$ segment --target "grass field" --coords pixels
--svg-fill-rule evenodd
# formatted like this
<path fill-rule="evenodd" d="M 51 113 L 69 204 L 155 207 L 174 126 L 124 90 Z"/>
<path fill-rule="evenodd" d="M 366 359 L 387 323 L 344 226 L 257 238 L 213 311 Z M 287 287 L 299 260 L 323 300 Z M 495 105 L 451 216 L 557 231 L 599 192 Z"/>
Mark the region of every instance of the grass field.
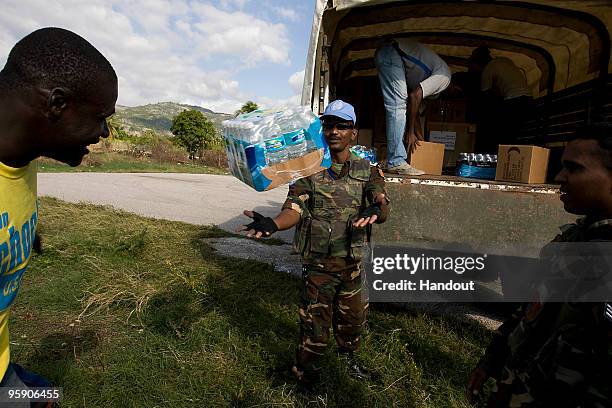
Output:
<path fill-rule="evenodd" d="M 182 164 L 174 163 L 162 163 L 156 162 L 148 158 L 137 158 L 125 154 L 114 152 L 92 152 L 85 157 L 83 164 L 77 167 L 71 167 L 67 165 L 51 159 L 37 159 L 39 172 L 150 172 L 186 173 L 223 174 L 228 174 L 227 171 L 216 167 L 197 164 L 186 163 Z"/>
<path fill-rule="evenodd" d="M 297 279 L 274 271 L 268 264 L 218 256 L 200 238 L 225 235 L 216 228 L 149 219 L 93 205 L 75 205 L 48 198 L 42 198 L 40 231 L 43 237 L 43 254 L 34 256 L 13 309 L 11 321 L 12 359 L 48 377 L 65 392 L 61 407 L 195 407 L 468 407 L 462 395 L 466 376 L 484 348 L 490 333 L 475 323 L 375 306 L 370 315 L 369 326 L 360 355 L 366 365 L 381 374 L 377 382 L 357 382 L 348 377 L 331 344 L 324 359 L 324 377 L 319 390 L 320 396 L 309 401 L 297 395 L 287 371 L 292 362 L 298 333 L 297 312 L 300 284 Z"/>

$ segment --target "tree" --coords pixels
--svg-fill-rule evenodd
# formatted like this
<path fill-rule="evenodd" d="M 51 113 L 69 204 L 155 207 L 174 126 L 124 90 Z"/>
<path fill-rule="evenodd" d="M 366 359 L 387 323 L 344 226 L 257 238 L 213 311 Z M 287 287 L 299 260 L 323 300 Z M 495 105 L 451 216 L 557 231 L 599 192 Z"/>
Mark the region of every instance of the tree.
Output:
<path fill-rule="evenodd" d="M 126 132 L 118 118 L 114 114 L 106 119 L 107 125 L 109 129 L 109 140 L 118 139 L 125 139 L 129 137 L 128 133 Z"/>
<path fill-rule="evenodd" d="M 205 149 L 209 149 L 215 146 L 219 143 L 219 138 L 211 121 L 204 116 L 202 112 L 195 110 L 185 110 L 180 113 L 174 119 L 170 130 L 175 137 L 176 143 L 186 149 L 192 159 Z"/>
<path fill-rule="evenodd" d="M 237 112 L 236 110 L 236 115 L 247 113 L 257 110 L 259 107 L 255 102 L 248 100 Z"/>

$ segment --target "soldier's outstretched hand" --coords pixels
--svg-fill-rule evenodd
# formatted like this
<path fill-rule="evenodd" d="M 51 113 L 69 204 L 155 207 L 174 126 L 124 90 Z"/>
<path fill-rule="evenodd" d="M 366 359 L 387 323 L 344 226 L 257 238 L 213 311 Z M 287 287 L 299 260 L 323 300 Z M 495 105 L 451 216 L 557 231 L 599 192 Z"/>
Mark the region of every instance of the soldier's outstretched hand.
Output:
<path fill-rule="evenodd" d="M 365 209 L 360 212 L 358 220 L 353 223 L 353 227 L 361 228 L 373 223 L 380 217 L 381 211 L 381 203 L 375 203 L 365 208 Z"/>
<path fill-rule="evenodd" d="M 238 231 L 247 231 L 247 237 L 256 237 L 254 238 L 268 237 L 277 231 L 278 231 L 278 227 L 272 218 L 263 216 L 263 215 L 257 212 L 248 210 L 244 210 L 244 215 L 253 219 L 251 223 L 244 225 Z"/>
<path fill-rule="evenodd" d="M 360 212 L 358 220 L 353 223 L 353 227 L 361 228 L 374 223 L 381 217 L 382 211 L 382 207 L 383 203 L 386 199 L 384 194 L 380 194 L 375 198 L 375 202 L 369 206 L 365 208 Z"/>

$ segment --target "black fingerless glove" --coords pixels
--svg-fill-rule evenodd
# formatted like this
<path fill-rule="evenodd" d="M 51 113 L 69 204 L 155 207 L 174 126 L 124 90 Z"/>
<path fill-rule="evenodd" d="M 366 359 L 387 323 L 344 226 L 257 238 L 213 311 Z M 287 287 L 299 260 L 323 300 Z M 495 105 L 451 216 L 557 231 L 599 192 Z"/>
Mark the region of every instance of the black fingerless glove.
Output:
<path fill-rule="evenodd" d="M 379 219 L 382 213 L 381 204 L 377 202 L 363 209 L 359 215 L 359 218 L 367 218 L 376 215 Z"/>
<path fill-rule="evenodd" d="M 253 221 L 249 224 L 245 225 L 246 230 L 254 230 L 257 232 L 262 232 L 266 237 L 278 231 L 278 227 L 272 218 L 264 216 L 257 212 L 253 211 Z"/>

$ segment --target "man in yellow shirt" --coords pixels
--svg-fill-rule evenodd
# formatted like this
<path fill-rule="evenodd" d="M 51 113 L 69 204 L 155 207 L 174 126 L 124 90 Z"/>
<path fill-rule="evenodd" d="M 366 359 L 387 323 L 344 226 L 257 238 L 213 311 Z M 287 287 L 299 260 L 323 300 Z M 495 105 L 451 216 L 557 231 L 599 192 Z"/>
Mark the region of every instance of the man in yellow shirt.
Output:
<path fill-rule="evenodd" d="M 29 260 L 38 221 L 36 194 L 36 168 L 32 161 L 41 156 L 50 157 L 76 167 L 88 152 L 87 146 L 98 142 L 100 137 L 108 137 L 107 117 L 114 113 L 117 96 L 117 77 L 111 65 L 105 57 L 83 38 L 67 30 L 56 28 L 45 28 L 33 32 L 18 42 L 10 52 L 6 64 L 0 73 L 0 379 L 0 387 L 28 385 L 28 373 L 10 361 L 8 321 L 10 309 L 18 291 Z"/>

